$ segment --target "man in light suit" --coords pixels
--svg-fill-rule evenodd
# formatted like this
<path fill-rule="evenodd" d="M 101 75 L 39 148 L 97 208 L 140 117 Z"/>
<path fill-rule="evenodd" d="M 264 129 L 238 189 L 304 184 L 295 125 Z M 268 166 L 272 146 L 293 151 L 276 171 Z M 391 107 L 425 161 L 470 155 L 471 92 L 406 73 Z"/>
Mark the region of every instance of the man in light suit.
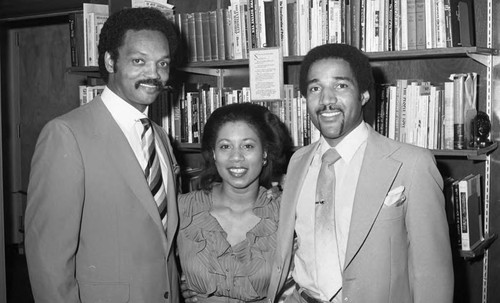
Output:
<path fill-rule="evenodd" d="M 286 302 L 314 303 L 319 302 L 393 303 L 426 302 L 452 303 L 453 293 L 453 274 L 450 243 L 444 205 L 443 182 L 432 155 L 428 150 L 390 140 L 374 131 L 362 118 L 363 107 L 373 95 L 373 77 L 368 58 L 356 48 L 341 44 L 329 44 L 314 48 L 303 59 L 300 74 L 300 91 L 307 99 L 307 107 L 312 121 L 322 134 L 320 140 L 295 152 L 289 164 L 282 199 L 275 264 L 268 297 L 270 302 L 276 300 L 291 270 L 296 286 Z M 329 148 L 335 148 L 341 158 L 333 164 L 336 176 L 333 213 L 334 232 L 327 235 L 331 241 L 315 241 L 315 208 L 321 208 L 332 201 L 316 201 L 315 192 L 322 156 Z M 294 232 L 298 248 L 293 252 Z"/>
<path fill-rule="evenodd" d="M 148 158 L 142 149 L 141 134 L 145 128 L 139 120 L 147 117 L 147 108 L 164 88 L 169 76 L 171 62 L 178 43 L 174 27 L 158 10 L 146 8 L 124 9 L 109 17 L 102 29 L 99 42 L 99 69 L 107 84 L 101 96 L 87 104 L 49 122 L 41 131 L 32 161 L 26 216 L 26 252 L 31 285 L 36 302 L 58 303 L 83 302 L 130 302 L 139 303 L 178 302 L 178 275 L 173 246 L 178 220 L 176 201 L 176 164 L 167 135 L 163 129 L 153 122 L 152 126 L 156 155 L 159 160 L 158 170 L 163 181 L 157 184 L 163 185 L 162 198 L 166 197 L 166 218 L 161 219 L 160 212 L 145 175 Z"/>

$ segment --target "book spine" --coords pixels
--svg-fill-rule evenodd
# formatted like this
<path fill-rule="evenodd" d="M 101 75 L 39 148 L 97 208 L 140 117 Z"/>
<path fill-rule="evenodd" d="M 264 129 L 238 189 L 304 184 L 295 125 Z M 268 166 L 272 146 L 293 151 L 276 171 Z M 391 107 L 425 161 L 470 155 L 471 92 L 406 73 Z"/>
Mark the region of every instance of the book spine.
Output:
<path fill-rule="evenodd" d="M 189 50 L 189 61 L 192 62 L 197 62 L 198 60 L 197 50 L 196 35 L 196 31 L 195 18 L 194 13 L 186 13 L 186 20 L 187 26 L 185 27 L 187 30 L 187 42 Z"/>
<path fill-rule="evenodd" d="M 466 180 L 461 180 L 458 185 L 459 189 L 459 194 L 461 214 L 461 244 L 462 250 L 470 250 L 471 246 L 470 245 L 469 220 L 468 207 L 467 203 L 468 195 L 468 188 Z"/>
<path fill-rule="evenodd" d="M 203 32 L 203 21 L 202 12 L 195 12 L 194 14 L 195 30 L 196 49 L 197 55 L 197 61 L 205 61 L 205 53 L 204 55 L 205 49 L 204 45 Z"/>
<path fill-rule="evenodd" d="M 214 11 L 209 11 L 208 14 L 209 23 L 210 41 L 210 47 L 211 59 L 209 60 L 219 60 L 219 44 L 218 46 L 219 37 L 218 39 L 219 34 L 217 20 L 217 13 L 214 9 Z"/>

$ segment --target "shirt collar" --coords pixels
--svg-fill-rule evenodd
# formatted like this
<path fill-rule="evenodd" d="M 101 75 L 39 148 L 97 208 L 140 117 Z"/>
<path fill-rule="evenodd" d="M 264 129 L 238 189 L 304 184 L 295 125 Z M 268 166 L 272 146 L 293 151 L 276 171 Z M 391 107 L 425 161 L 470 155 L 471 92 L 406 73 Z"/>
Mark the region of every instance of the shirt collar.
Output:
<path fill-rule="evenodd" d="M 138 121 L 142 118 L 147 118 L 148 108 L 146 108 L 145 112 L 141 112 L 121 98 L 110 89 L 106 86 L 101 95 L 101 99 L 113 116 L 114 118 L 119 124 L 124 125 L 131 127 Z"/>
<path fill-rule="evenodd" d="M 345 162 L 349 162 L 353 157 L 355 153 L 363 143 L 367 141 L 368 135 L 368 128 L 365 122 L 362 122 L 346 136 L 339 142 L 335 148 L 341 157 Z M 323 136 L 321 136 L 320 143 L 318 149 L 319 157 L 331 147 Z"/>

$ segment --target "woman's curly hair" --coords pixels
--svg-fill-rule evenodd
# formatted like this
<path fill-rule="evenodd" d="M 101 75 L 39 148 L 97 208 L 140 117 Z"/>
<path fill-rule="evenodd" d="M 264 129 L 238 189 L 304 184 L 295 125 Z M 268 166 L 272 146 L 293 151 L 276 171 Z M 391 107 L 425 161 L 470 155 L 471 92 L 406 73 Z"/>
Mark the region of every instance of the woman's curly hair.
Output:
<path fill-rule="evenodd" d="M 220 130 L 226 123 L 233 122 L 243 122 L 248 124 L 257 134 L 267 155 L 267 163 L 263 168 L 259 178 L 260 185 L 268 188 L 271 186 L 271 182 L 280 177 L 285 171 L 291 152 L 292 144 L 292 140 L 286 127 L 275 114 L 271 113 L 266 107 L 251 103 L 239 103 L 218 107 L 210 116 L 205 124 L 202 136 L 201 150 L 204 161 L 204 169 L 200 178 L 202 189 L 209 190 L 214 182 L 222 182 L 221 178 L 217 171 L 213 155 L 218 134 Z"/>

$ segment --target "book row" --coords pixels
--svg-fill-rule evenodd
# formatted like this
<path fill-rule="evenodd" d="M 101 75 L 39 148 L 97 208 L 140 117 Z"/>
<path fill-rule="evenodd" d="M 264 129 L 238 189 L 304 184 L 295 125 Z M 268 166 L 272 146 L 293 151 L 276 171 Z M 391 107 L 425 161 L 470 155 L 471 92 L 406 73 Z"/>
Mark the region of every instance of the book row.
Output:
<path fill-rule="evenodd" d="M 83 3 L 82 11 L 69 14 L 68 19 L 70 39 L 71 66 L 98 66 L 98 45 L 100 32 L 105 22 L 109 16 L 109 6 L 106 4 L 90 3 Z M 168 0 L 132 0 L 132 7 L 153 7 L 158 9 L 169 19 L 174 21 L 174 17 L 173 6 L 167 3 Z"/>
<path fill-rule="evenodd" d="M 231 5 L 213 11 L 176 14 L 175 18 L 177 25 L 189 48 L 189 61 L 194 62 L 221 60 L 244 59 L 248 58 L 248 50 L 254 48 L 281 46 L 284 56 L 293 56 L 304 55 L 313 47 L 327 43 L 344 43 L 351 44 L 367 52 L 411 50 L 454 47 L 475 45 L 473 4 L 471 0 L 349 0 L 231 0 Z"/>
<path fill-rule="evenodd" d="M 196 88 L 184 86 L 180 93 L 166 92 L 161 95 L 159 100 L 153 104 L 149 112 L 153 120 L 164 127 L 175 141 L 182 143 L 200 143 L 204 125 L 213 110 L 221 106 L 234 103 L 250 102 L 250 90 L 247 86 L 240 89 L 225 88 L 221 90 L 205 84 L 196 84 Z M 254 102 L 266 107 L 280 118 L 289 130 L 292 139 L 295 146 L 303 146 L 315 141 L 319 138 L 319 132 L 312 124 L 306 111 L 305 99 L 298 93 L 298 88 L 292 85 L 285 85 L 285 99 L 276 101 Z"/>
<path fill-rule="evenodd" d="M 452 80 L 437 84 L 431 84 L 430 82 L 417 79 L 398 79 L 395 84 L 386 84 L 378 87 L 377 94 L 375 129 L 382 134 L 392 139 L 430 149 L 466 149 L 475 147 L 475 133 L 473 120 L 477 113 L 476 100 L 477 75 L 473 73 L 449 75 Z"/>

